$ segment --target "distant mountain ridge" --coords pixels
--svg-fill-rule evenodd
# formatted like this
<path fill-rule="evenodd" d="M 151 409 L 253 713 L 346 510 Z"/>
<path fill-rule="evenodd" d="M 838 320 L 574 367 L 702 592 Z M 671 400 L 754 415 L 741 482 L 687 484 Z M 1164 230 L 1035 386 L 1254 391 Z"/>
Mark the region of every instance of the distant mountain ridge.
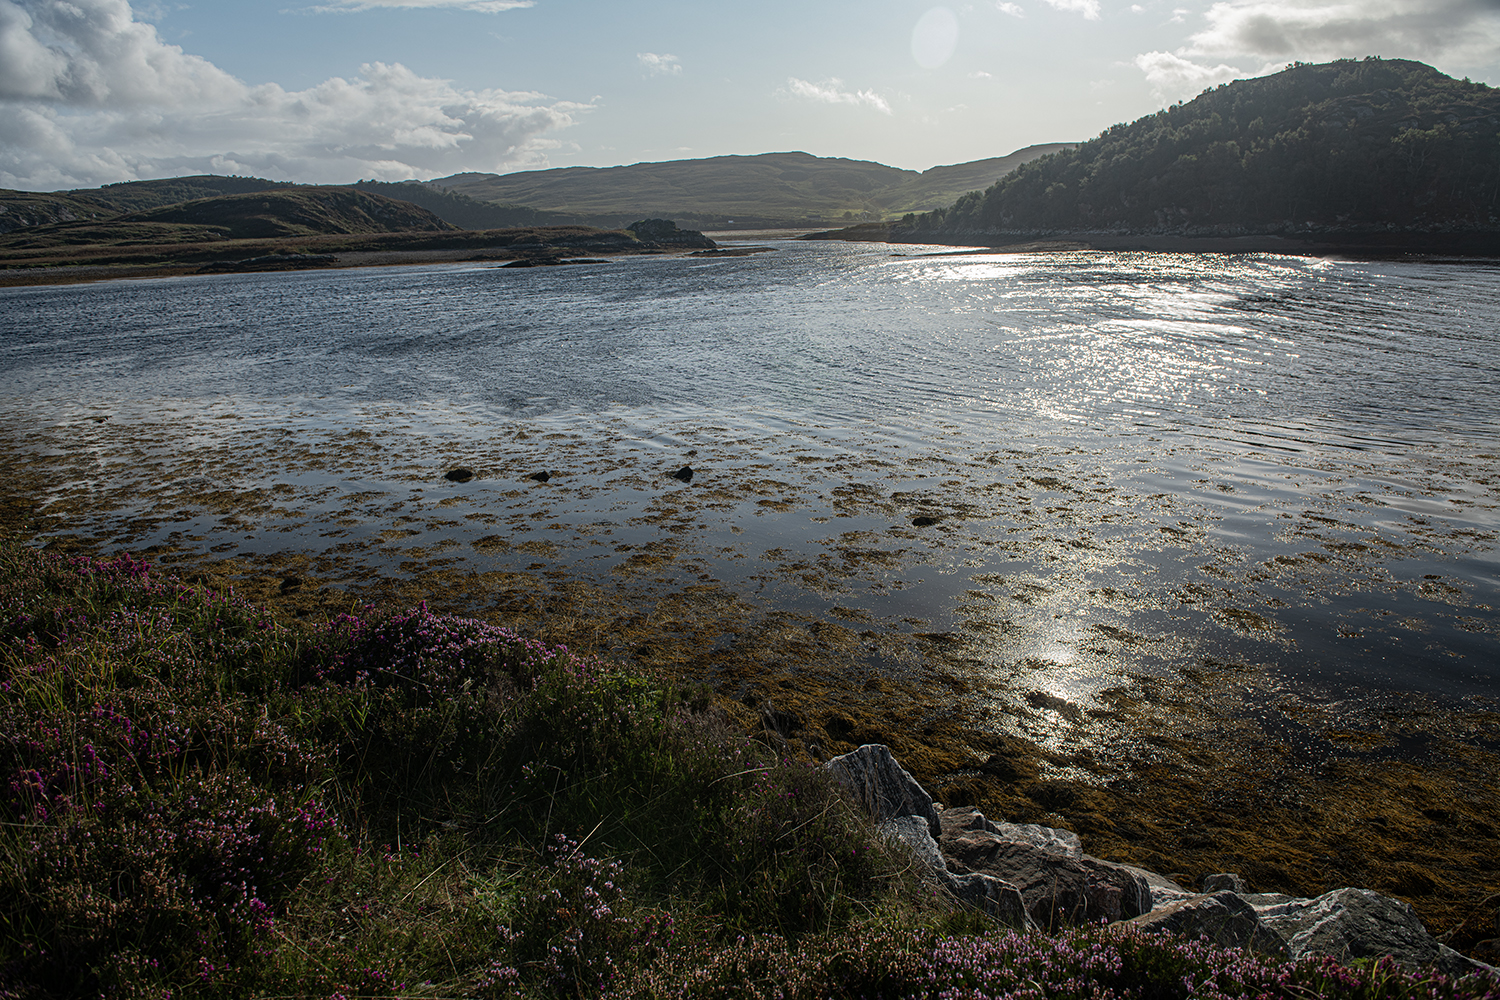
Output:
<path fill-rule="evenodd" d="M 1500 89 L 1453 79 L 1418 61 L 1371 59 L 1294 65 L 1275 75 L 1221 85 L 1184 104 L 1109 129 L 1093 140 L 1023 165 L 987 189 L 964 195 L 948 208 L 906 218 L 888 228 L 888 238 L 911 240 L 964 238 L 972 242 L 1006 236 L 1084 232 L 1232 236 L 1254 234 L 1425 232 L 1500 232 Z"/>
<path fill-rule="evenodd" d="M 574 218 L 653 215 L 703 225 L 751 220 L 795 224 L 823 220 L 879 218 L 948 206 L 963 193 L 984 188 L 1024 163 L 1070 147 L 1065 142 L 1028 147 L 1003 156 L 916 172 L 869 161 L 819 157 L 799 151 L 642 163 L 611 167 L 571 167 L 502 174 L 465 173 L 428 181 L 428 186 L 484 202 L 503 203 Z"/>
<path fill-rule="evenodd" d="M 803 152 L 671 161 L 606 168 L 577 167 L 509 174 L 460 174 L 425 183 L 360 181 L 348 186 L 302 185 L 250 177 L 203 175 L 111 184 L 100 188 L 44 193 L 0 190 L 0 234 L 38 226 L 104 221 L 195 201 L 278 192 L 354 190 L 419 206 L 460 229 L 587 225 L 611 230 L 646 217 L 671 218 L 689 227 L 821 224 L 826 219 L 882 218 L 951 204 L 961 194 L 986 187 L 1019 165 L 1068 145 L 1032 146 L 1004 156 L 916 172 L 865 161 L 815 157 Z M 316 215 L 282 202 L 293 229 L 312 223 Z"/>

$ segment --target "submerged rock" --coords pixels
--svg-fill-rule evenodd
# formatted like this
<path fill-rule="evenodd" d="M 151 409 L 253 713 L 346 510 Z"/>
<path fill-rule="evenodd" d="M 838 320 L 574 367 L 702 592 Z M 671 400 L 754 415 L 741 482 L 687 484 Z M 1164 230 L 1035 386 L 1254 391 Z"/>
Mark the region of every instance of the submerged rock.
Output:
<path fill-rule="evenodd" d="M 460 467 L 452 470 L 446 473 L 444 478 L 450 481 L 458 483 L 465 483 L 475 478 L 475 474 L 472 470 Z"/>
<path fill-rule="evenodd" d="M 546 483 L 550 480 L 551 476 L 548 471 L 544 470 L 533 474 L 528 477 L 530 480 L 541 483 Z"/>
<path fill-rule="evenodd" d="M 690 482 L 693 477 L 694 473 L 691 467 L 685 465 L 682 468 L 671 474 L 673 478 L 682 482 Z"/>

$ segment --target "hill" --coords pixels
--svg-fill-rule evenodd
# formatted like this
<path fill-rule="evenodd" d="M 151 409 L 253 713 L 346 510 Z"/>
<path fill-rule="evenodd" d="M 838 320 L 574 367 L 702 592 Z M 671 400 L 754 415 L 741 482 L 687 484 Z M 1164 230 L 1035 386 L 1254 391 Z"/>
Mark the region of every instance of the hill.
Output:
<path fill-rule="evenodd" d="M 521 205 L 480 201 L 456 192 L 413 181 L 395 183 L 361 180 L 352 186 L 359 190 L 419 205 L 450 224 L 462 229 L 476 230 L 521 227 L 570 225 L 579 223 L 577 217 L 568 214 L 543 211 Z"/>
<path fill-rule="evenodd" d="M 69 222 L 87 221 L 108 218 L 118 214 L 118 210 L 96 199 L 67 192 L 49 193 L 38 193 L 7 190 L 0 190 L 0 234 L 33 227 Z"/>
<path fill-rule="evenodd" d="M 1294 65 L 1272 76 L 1221 85 L 1188 102 L 1110 129 L 1091 141 L 1022 166 L 986 190 L 962 196 L 948 209 L 904 219 L 889 232 L 896 239 L 1078 232 L 1148 233 L 1192 236 L 1262 234 L 1500 231 L 1500 90 L 1481 84 L 1455 80 L 1420 62 L 1373 59 Z"/>
<path fill-rule="evenodd" d="M 400 214 L 346 201 L 334 208 L 320 192 L 354 191 L 417 206 L 451 226 L 466 230 L 581 225 L 613 230 L 643 217 L 674 218 L 691 227 L 796 225 L 824 219 L 888 218 L 947 206 L 964 193 L 985 188 L 1016 167 L 1067 145 L 1032 146 L 1004 156 L 915 172 L 864 161 L 813 157 L 805 153 L 780 153 L 639 164 L 608 168 L 568 168 L 507 174 L 460 174 L 426 183 L 361 181 L 346 188 L 300 185 L 257 178 L 205 175 L 111 184 L 100 188 L 44 193 L 0 190 L 0 234 L 65 223 L 144 223 L 200 226 L 199 230 L 177 234 L 191 240 L 388 231 Z M 51 243 L 118 242 L 128 233 L 130 242 L 159 238 L 161 233 L 141 228 L 126 230 L 112 224 L 105 230 L 81 228 L 35 236 Z M 244 198 L 182 212 L 174 209 L 187 203 Z M 419 213 L 408 218 L 421 231 L 432 222 Z M 256 194 L 268 207 L 255 211 Z"/>
<path fill-rule="evenodd" d="M 231 240 L 406 232 L 443 232 L 457 229 L 414 204 L 348 188 L 328 187 L 278 187 L 260 192 L 205 198 L 107 218 L 57 222 L 14 231 L 0 243 L 15 249 L 73 246 L 106 246 L 198 243 Z"/>
<path fill-rule="evenodd" d="M 293 188 L 299 185 L 250 177 L 208 175 L 114 183 L 95 189 L 80 189 L 69 193 L 77 196 L 86 197 L 112 207 L 119 213 L 133 213 L 194 200 Z"/>
<path fill-rule="evenodd" d="M 228 238 L 243 239 L 309 235 L 444 231 L 456 228 L 420 206 L 348 187 L 285 188 L 195 200 L 122 216 L 118 223 L 172 223 L 222 228 Z"/>
<path fill-rule="evenodd" d="M 741 222 L 798 224 L 821 219 L 881 218 L 943 206 L 964 192 L 984 188 L 1023 163 L 1066 147 L 1066 143 L 1024 148 L 1006 156 L 916 172 L 867 161 L 817 157 L 799 151 L 645 163 L 605 168 L 575 167 L 504 174 L 459 174 L 429 182 L 429 186 L 481 201 L 525 205 L 537 210 L 602 221 L 654 215 L 705 225 Z"/>

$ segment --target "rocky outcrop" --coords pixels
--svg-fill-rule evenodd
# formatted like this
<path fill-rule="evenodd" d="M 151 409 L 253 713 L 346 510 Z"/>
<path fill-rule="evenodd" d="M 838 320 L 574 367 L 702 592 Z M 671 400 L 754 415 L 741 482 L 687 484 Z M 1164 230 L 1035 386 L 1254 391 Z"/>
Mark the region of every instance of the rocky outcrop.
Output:
<path fill-rule="evenodd" d="M 857 802 L 878 822 L 909 816 L 919 816 L 926 822 L 931 836 L 938 837 L 943 830 L 932 797 L 899 763 L 885 745 L 867 744 L 848 754 L 830 759 L 825 766 L 849 791 Z"/>
<path fill-rule="evenodd" d="M 1247 894 L 1242 897 L 1254 908 L 1261 926 L 1283 937 L 1289 957 L 1330 956 L 1342 962 L 1387 956 L 1403 966 L 1431 968 L 1450 976 L 1463 976 L 1478 972 L 1497 972 L 1492 967 L 1474 961 L 1435 940 L 1407 903 L 1365 889 L 1343 888 L 1310 899 L 1271 894 Z"/>
<path fill-rule="evenodd" d="M 1017 927 L 1029 927 L 1030 921 L 1025 903 L 1017 888 L 1001 879 L 984 873 L 955 873 L 950 871 L 925 819 L 920 816 L 910 815 L 887 820 L 879 825 L 886 835 L 905 844 L 930 878 L 945 889 L 957 900 L 980 911 L 1002 923 Z"/>
<path fill-rule="evenodd" d="M 1029 824 L 997 823 L 987 818 L 975 807 L 954 807 L 940 811 L 940 820 L 945 834 L 974 833 L 988 833 L 1005 840 L 1030 844 L 1047 852 L 1073 858 L 1081 857 L 1083 853 L 1081 842 L 1077 835 L 1070 831 Z"/>
<path fill-rule="evenodd" d="M 1084 855 L 1072 856 L 986 831 L 946 829 L 939 843 L 944 857 L 954 872 L 988 874 L 1015 885 L 1022 895 L 1031 919 L 1040 926 L 1050 928 L 1068 924 L 1115 922 L 1149 912 L 1152 906 L 1150 889 L 1145 880 L 1121 866 Z"/>
<path fill-rule="evenodd" d="M 679 229 L 674 221 L 659 219 L 649 219 L 631 223 L 626 229 L 633 234 L 643 244 L 669 249 L 693 248 L 698 249 L 713 249 L 718 246 L 713 240 L 696 231 Z"/>
<path fill-rule="evenodd" d="M 1276 958 L 1330 957 L 1341 962 L 1385 957 L 1406 968 L 1433 970 L 1452 977 L 1491 976 L 1500 984 L 1500 969 L 1469 958 L 1431 936 L 1407 904 L 1365 889 L 1343 888 L 1312 898 L 1250 893 L 1240 875 L 1223 873 L 1206 876 L 1198 894 L 1157 873 L 1088 856 L 1075 833 L 1048 827 L 992 821 L 973 807 L 941 809 L 883 745 L 866 745 L 825 765 L 892 838 L 905 842 L 926 872 L 955 898 L 1012 925 L 1045 927 L 1100 921 L 1128 921 L 1140 930 L 1203 938 L 1222 946 L 1244 948 Z M 1461 930 L 1475 940 L 1500 929 L 1500 898 L 1489 900 Z"/>
<path fill-rule="evenodd" d="M 1280 934 L 1263 926 L 1255 909 L 1238 894 L 1231 891 L 1221 891 L 1212 894 L 1193 896 L 1173 902 L 1132 919 L 1130 923 L 1146 931 L 1166 932 L 1194 938 L 1205 938 L 1221 946 L 1244 948 L 1276 958 L 1287 958 L 1286 942 Z"/>

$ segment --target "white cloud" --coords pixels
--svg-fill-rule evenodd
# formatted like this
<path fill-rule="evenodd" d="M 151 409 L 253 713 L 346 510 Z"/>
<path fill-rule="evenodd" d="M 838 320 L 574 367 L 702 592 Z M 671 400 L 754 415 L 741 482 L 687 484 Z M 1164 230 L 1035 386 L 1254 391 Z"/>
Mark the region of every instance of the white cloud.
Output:
<path fill-rule="evenodd" d="M 1491 0 L 1219 0 L 1203 14 L 1208 26 L 1190 36 L 1187 44 L 1171 53 L 1155 51 L 1138 55 L 1134 60 L 1159 98 L 1189 98 L 1205 88 L 1237 78 L 1274 72 L 1290 61 L 1317 61 L 1369 55 L 1420 59 L 1461 66 L 1489 64 L 1500 58 L 1500 5 Z M 1221 61 L 1227 59 L 1261 67 L 1249 74 Z"/>
<path fill-rule="evenodd" d="M 544 165 L 549 133 L 567 126 L 588 106 L 556 101 L 539 94 L 459 89 L 447 81 L 419 76 L 399 64 L 371 63 L 352 79 L 335 77 L 304 91 L 287 91 L 274 83 L 250 86 L 210 63 L 160 39 L 154 27 L 136 20 L 127 0 L 33 0 L 26 5 L 0 0 L 0 187 L 46 189 L 200 172 L 249 174 L 312 182 L 347 182 L 362 177 L 396 180 L 463 171 Z"/>
<path fill-rule="evenodd" d="M 487 13 L 498 13 L 510 10 L 528 8 L 534 6 L 534 0 L 332 0 L 331 3 L 308 8 L 310 12 L 321 13 L 356 12 L 385 8 L 423 9 L 448 8 Z"/>
<path fill-rule="evenodd" d="M 1490 61 L 1500 56 L 1500 6 L 1490 0 L 1235 0 L 1214 3 L 1205 15 L 1209 27 L 1191 36 L 1183 55 L 1247 55 L 1269 60 L 1321 60 L 1369 55 L 1459 61 Z"/>
<path fill-rule="evenodd" d="M 996 9 L 1003 13 L 1013 17 L 1021 18 L 1025 16 L 1024 9 L 1015 3 L 1007 2 L 995 2 Z"/>
<path fill-rule="evenodd" d="M 1232 66 L 1221 64 L 1211 67 L 1200 65 L 1173 53 L 1154 51 L 1135 56 L 1134 63 L 1145 75 L 1148 82 L 1159 99 L 1174 99 L 1196 95 L 1206 88 L 1246 76 L 1244 72 Z"/>
<path fill-rule="evenodd" d="M 814 83 L 792 77 L 788 79 L 787 92 L 793 96 L 833 104 L 865 105 L 888 115 L 892 114 L 892 109 L 885 99 L 872 90 L 850 91 L 843 89 L 842 81 L 836 78 L 831 78 L 821 83 Z"/>
<path fill-rule="evenodd" d="M 1045 0 L 1049 5 L 1060 11 L 1081 13 L 1087 20 L 1098 20 L 1100 16 L 1100 0 Z"/>
<path fill-rule="evenodd" d="M 973 79 L 992 79 L 994 75 L 986 71 L 978 70 L 970 73 L 969 77 Z"/>
<path fill-rule="evenodd" d="M 637 59 L 650 75 L 680 75 L 683 71 L 677 56 L 669 54 L 648 53 L 637 53 Z"/>

